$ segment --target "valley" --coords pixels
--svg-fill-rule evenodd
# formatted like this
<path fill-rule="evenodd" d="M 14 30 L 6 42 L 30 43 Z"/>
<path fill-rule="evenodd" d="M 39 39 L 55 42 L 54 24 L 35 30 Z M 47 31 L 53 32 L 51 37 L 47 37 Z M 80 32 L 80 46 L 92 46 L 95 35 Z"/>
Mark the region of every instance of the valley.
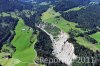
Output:
<path fill-rule="evenodd" d="M 0 8 L 0 66 L 94 66 L 100 66 L 100 19 L 100 5 L 98 1 L 90 0 L 47 0 L 49 1 L 45 0 L 19 0 L 1 0 L 0 3 L 1 3 Z"/>

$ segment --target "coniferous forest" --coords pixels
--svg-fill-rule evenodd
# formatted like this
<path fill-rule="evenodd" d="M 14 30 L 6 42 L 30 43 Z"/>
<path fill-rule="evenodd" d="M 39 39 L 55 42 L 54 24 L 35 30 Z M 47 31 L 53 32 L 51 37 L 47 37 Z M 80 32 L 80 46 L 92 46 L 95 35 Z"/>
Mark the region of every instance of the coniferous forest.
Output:
<path fill-rule="evenodd" d="M 0 0 L 0 66 L 100 66 L 100 1 L 98 0 Z"/>

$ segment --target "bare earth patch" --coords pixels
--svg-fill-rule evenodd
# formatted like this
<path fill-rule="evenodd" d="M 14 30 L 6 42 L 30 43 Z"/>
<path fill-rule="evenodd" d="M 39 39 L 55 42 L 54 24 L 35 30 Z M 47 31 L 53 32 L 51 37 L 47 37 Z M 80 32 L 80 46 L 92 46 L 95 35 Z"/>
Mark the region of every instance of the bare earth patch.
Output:
<path fill-rule="evenodd" d="M 52 52 L 55 56 L 56 57 L 62 62 L 68 65 L 71 65 L 72 62 L 74 62 L 72 61 L 78 57 L 74 54 L 74 48 L 73 44 L 68 42 L 67 40 L 69 37 L 70 36 L 66 33 L 61 31 L 61 32 L 58 36 L 58 38 L 54 39 L 53 35 L 52 35 L 45 30 L 44 31 L 44 26 L 40 27 L 42 26 L 36 26 L 38 27 L 49 35 L 52 41 L 53 48 L 53 52 Z"/>

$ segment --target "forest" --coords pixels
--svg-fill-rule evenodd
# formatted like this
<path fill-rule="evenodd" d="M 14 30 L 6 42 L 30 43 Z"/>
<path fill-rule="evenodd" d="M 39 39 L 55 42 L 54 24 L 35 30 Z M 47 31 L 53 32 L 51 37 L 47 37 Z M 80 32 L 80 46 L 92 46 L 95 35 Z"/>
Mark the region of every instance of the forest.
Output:
<path fill-rule="evenodd" d="M 49 35 L 38 27 L 36 26 L 43 23 L 45 26 L 44 30 L 45 30 L 53 35 L 54 39 L 55 39 L 59 38 L 57 37 L 60 33 L 62 31 L 67 34 L 69 35 L 69 38 L 65 41 L 67 41 L 72 44 L 73 44 L 74 48 L 74 53 L 78 58 L 74 60 L 73 59 L 72 66 L 93 66 L 93 62 L 94 64 L 94 66 L 100 66 L 100 38 L 99 40 L 100 32 L 100 3 L 95 3 L 94 4 L 94 0 L 92 0 L 93 2 L 90 0 L 47 0 L 33 0 L 35 1 L 28 0 L 30 1 L 24 0 L 0 0 L 0 57 L 1 61 L 0 62 L 0 66 L 3 66 L 8 64 L 8 66 L 36 66 L 38 63 L 38 66 L 68 66 L 68 65 L 64 63 L 52 53 L 54 49 L 53 46 L 52 40 Z M 39 62 L 39 58 L 41 57 L 46 58 L 51 58 L 59 60 L 61 62 L 53 63 L 45 63 Z M 86 61 L 80 63 L 76 63 L 78 62 L 80 57 L 91 58 L 89 59 L 90 63 L 86 63 L 88 62 Z M 9 60 L 3 60 L 7 58 Z M 46 5 L 44 4 L 43 3 L 47 3 Z M 92 60 L 95 59 L 95 61 Z M 33 62 L 34 60 L 34 64 Z"/>
<path fill-rule="evenodd" d="M 99 19 L 100 15 L 99 12 L 100 8 L 100 4 L 96 4 L 98 5 L 89 5 L 85 7 L 87 8 L 83 9 L 82 9 L 78 11 L 73 11 L 69 12 L 65 13 L 67 12 L 62 12 L 62 16 L 66 19 L 70 21 L 75 22 L 79 24 L 78 27 L 82 28 L 80 27 L 91 29 L 95 29 L 99 27 L 100 27 L 100 23 L 98 19 Z"/>

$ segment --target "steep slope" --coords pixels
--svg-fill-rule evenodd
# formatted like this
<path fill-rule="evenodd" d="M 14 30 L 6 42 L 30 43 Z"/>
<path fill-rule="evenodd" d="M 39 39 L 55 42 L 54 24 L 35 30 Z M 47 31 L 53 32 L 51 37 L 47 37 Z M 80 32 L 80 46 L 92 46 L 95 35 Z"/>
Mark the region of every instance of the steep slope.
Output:
<path fill-rule="evenodd" d="M 16 50 L 14 54 L 13 53 L 13 58 L 15 58 L 21 61 L 20 62 L 20 63 L 15 66 L 26 66 L 31 65 L 35 66 L 35 61 L 34 61 L 36 57 L 36 53 L 34 47 L 35 42 L 36 44 L 37 39 L 37 35 L 33 34 L 32 34 L 33 32 L 32 28 L 29 27 L 25 25 L 23 20 L 20 18 L 19 17 L 19 21 L 15 29 L 16 34 L 14 38 L 11 43 L 12 43 L 13 46 L 16 47 Z"/>
<path fill-rule="evenodd" d="M 100 24 L 99 20 L 100 14 L 99 15 L 100 5 L 98 4 L 94 4 L 96 5 L 89 5 L 83 9 L 77 11 L 63 12 L 62 11 L 62 16 L 66 19 L 73 22 L 77 22 L 78 23 L 80 27 L 82 27 L 90 29 L 96 29 L 98 27 L 99 29 Z"/>
<path fill-rule="evenodd" d="M 95 53 L 95 52 L 100 50 L 100 48 L 99 48 L 95 45 L 94 45 L 84 37 L 83 36 L 81 37 L 79 36 L 83 33 L 84 35 L 85 31 L 86 33 L 88 32 L 84 30 L 80 28 L 75 27 L 79 25 L 78 24 L 73 22 L 68 21 L 61 17 L 60 13 L 58 12 L 56 12 L 52 9 L 54 8 L 49 8 L 47 11 L 42 14 L 41 18 L 45 25 L 47 25 L 44 23 L 46 23 L 50 25 L 46 26 L 44 27 L 48 28 L 48 26 L 52 25 L 54 26 L 51 26 L 52 27 L 55 26 L 60 29 L 64 32 L 69 33 L 70 34 L 70 38 L 67 40 L 70 42 L 74 45 L 75 50 L 75 54 L 79 56 L 83 56 L 81 57 L 87 56 L 91 57 L 91 55 Z M 49 28 L 47 31 L 47 32 L 50 31 L 51 31 L 50 28 L 50 27 Z M 63 41 L 61 41 L 58 39 L 61 43 Z M 90 53 L 85 53 L 88 51 Z M 54 31 L 55 32 L 56 32 L 55 28 Z M 80 35 L 78 35 L 79 32 Z M 84 53 L 81 53 L 82 51 Z M 96 56 L 94 55 L 93 55 L 94 57 Z M 88 37 L 87 34 L 86 36 Z M 79 52 L 80 50 L 81 52 Z M 82 65 L 81 63 L 80 65 Z"/>
<path fill-rule="evenodd" d="M 42 24 L 38 25 L 40 26 L 37 26 L 39 28 L 49 35 L 51 40 L 52 40 L 53 52 L 51 53 L 61 61 L 61 62 L 66 64 L 67 65 L 71 65 L 74 59 L 76 59 L 76 55 L 74 53 L 74 46 L 66 40 L 69 38 L 69 35 L 64 32 L 62 32 L 58 35 L 56 39 L 54 39 L 54 36 L 46 31 L 44 28 L 45 26 Z M 39 25 L 43 25 L 41 26 Z"/>
<path fill-rule="evenodd" d="M 42 14 L 41 18 L 44 23 L 45 24 L 44 25 L 40 23 L 39 28 L 46 32 L 50 37 L 52 41 L 53 45 L 53 53 L 55 56 L 56 57 L 63 63 L 68 64 L 66 65 L 71 65 L 72 64 L 72 60 L 75 59 L 76 59 L 76 55 L 74 53 L 74 48 L 73 44 L 68 42 L 67 40 L 69 37 L 69 36 L 67 32 L 69 32 L 70 29 L 74 29 L 79 30 L 81 29 L 75 28 L 75 24 L 76 25 L 78 24 L 71 23 L 65 20 L 61 17 L 60 13 L 54 11 L 53 8 L 49 8 L 47 11 Z M 52 27 L 55 26 L 61 30 L 60 33 L 57 33 L 57 35 L 53 35 L 52 32 L 53 31 L 49 30 L 51 28 L 47 29 L 45 28 L 48 28 L 49 25 L 50 27 L 50 24 L 52 25 L 54 26 L 51 26 Z M 51 29 L 53 30 L 56 32 L 57 32 L 56 30 L 58 29 Z M 47 27 L 46 24 L 45 23 L 49 24 L 48 26 Z M 68 23 L 69 26 L 67 26 Z M 48 31 L 52 31 L 50 32 Z"/>
<path fill-rule="evenodd" d="M 63 11 L 76 7 L 86 5 L 90 3 L 90 0 L 60 0 L 54 5 L 56 6 L 55 9 L 57 11 Z"/>

